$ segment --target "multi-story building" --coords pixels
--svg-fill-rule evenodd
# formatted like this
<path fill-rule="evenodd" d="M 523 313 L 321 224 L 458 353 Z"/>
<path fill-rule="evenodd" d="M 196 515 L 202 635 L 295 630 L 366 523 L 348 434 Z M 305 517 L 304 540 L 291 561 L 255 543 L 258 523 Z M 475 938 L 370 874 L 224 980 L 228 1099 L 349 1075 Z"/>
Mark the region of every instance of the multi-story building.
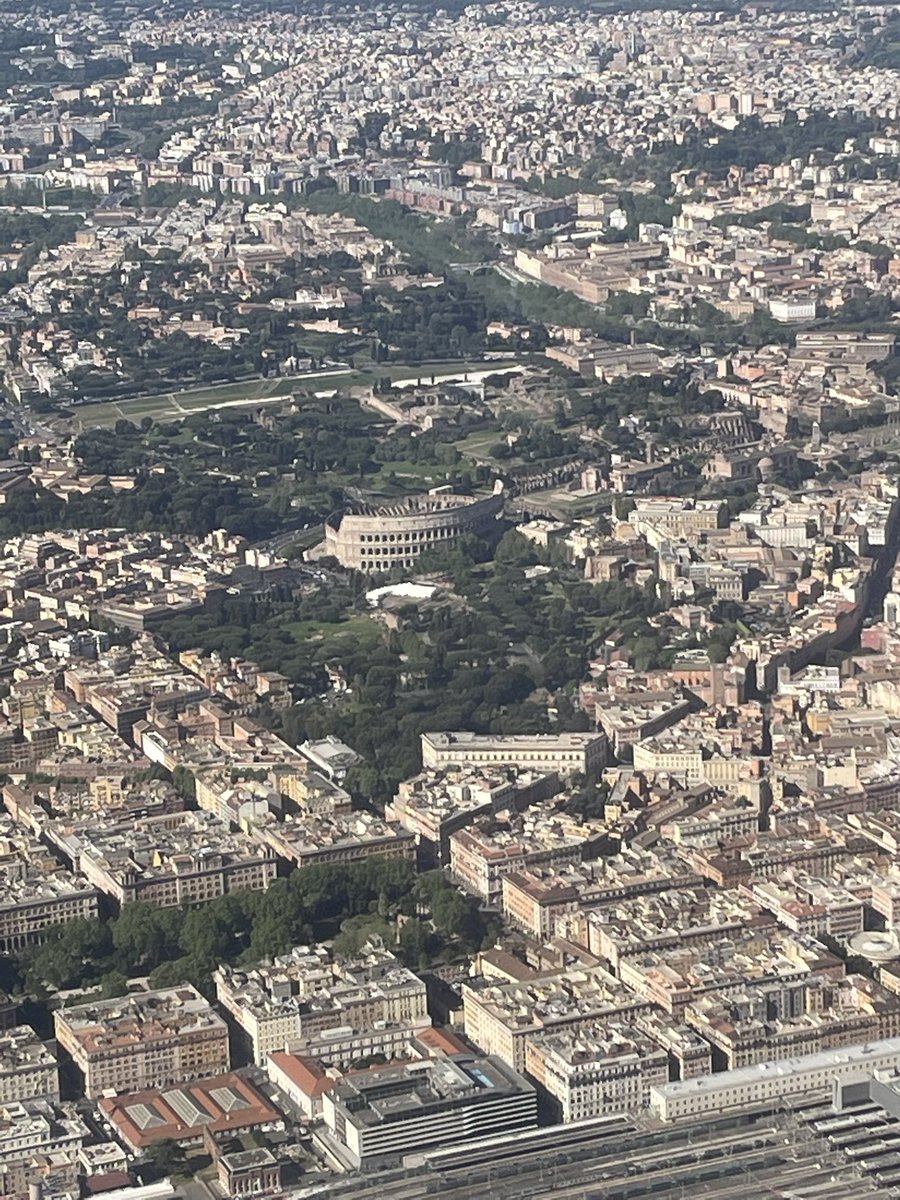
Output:
<path fill-rule="evenodd" d="M 650 1036 L 652 1040 L 665 1049 L 669 1060 L 669 1079 L 687 1079 L 712 1073 L 712 1049 L 709 1043 L 695 1030 L 684 1022 L 661 1012 L 654 1010 L 638 1014 L 634 1021 L 635 1026 Z"/>
<path fill-rule="evenodd" d="M 598 727 L 603 730 L 615 754 L 621 759 L 630 756 L 635 742 L 649 738 L 675 724 L 691 711 L 694 701 L 680 688 L 669 688 L 652 692 L 643 687 L 627 693 L 596 695 L 591 705 Z"/>
<path fill-rule="evenodd" d="M 273 1050 L 267 1055 L 266 1072 L 271 1083 L 286 1096 L 304 1117 L 311 1120 L 321 1115 L 323 1094 L 332 1087 L 341 1076 L 340 1069 L 327 1067 L 319 1060 L 285 1051 Z"/>
<path fill-rule="evenodd" d="M 661 949 L 650 947 L 638 949 L 619 959 L 618 974 L 622 982 L 648 1003 L 658 1006 L 668 1013 L 681 1014 L 685 1006 L 700 995 L 715 991 L 736 992 L 751 984 L 773 981 L 785 982 L 818 974 L 833 981 L 844 977 L 844 963 L 819 943 L 776 927 L 762 926 L 711 936 L 699 942 L 684 942 Z"/>
<path fill-rule="evenodd" d="M 321 774 L 334 783 L 341 784 L 352 767 L 360 761 L 360 756 L 350 747 L 331 734 L 316 741 L 307 740 L 297 747 L 300 752 Z"/>
<path fill-rule="evenodd" d="M 78 1157 L 79 1163 L 88 1177 L 122 1171 L 127 1172 L 130 1158 L 124 1148 L 117 1141 L 106 1141 L 83 1147 Z"/>
<path fill-rule="evenodd" d="M 361 861 L 369 857 L 402 858 L 411 861 L 416 859 L 416 839 L 413 833 L 364 811 L 358 811 L 347 815 L 329 815 L 325 813 L 281 821 L 269 820 L 253 825 L 251 831 L 255 839 L 268 846 L 282 859 L 296 868 L 325 864 L 344 864 Z"/>
<path fill-rule="evenodd" d="M 784 296 L 774 296 L 769 299 L 768 305 L 770 314 L 774 320 L 785 323 L 812 321 L 816 318 L 816 304 L 814 296 L 806 295 L 788 295 Z"/>
<path fill-rule="evenodd" d="M 400 1053 L 417 1031 L 430 1026 L 425 984 L 380 945 L 373 942 L 364 947 L 357 959 L 347 961 L 333 960 L 323 947 L 295 947 L 291 952 L 247 970 L 221 965 L 214 974 L 218 1001 L 245 1033 L 257 1065 L 265 1066 L 269 1052 L 288 1049 L 342 1066 L 371 1055 Z"/>
<path fill-rule="evenodd" d="M 42 843 L 7 820 L 0 823 L 0 953 L 13 954 L 28 946 L 43 940 L 48 929 L 78 919 L 92 919 L 98 915 L 98 892 L 82 878 L 64 869 Z"/>
<path fill-rule="evenodd" d="M 760 769 L 760 760 L 748 757 L 744 747 L 723 754 L 722 747 L 715 744 L 700 744 L 677 731 L 677 726 L 675 730 L 632 745 L 634 769 L 647 773 L 665 772 L 683 777 L 688 785 L 698 784 L 704 781 L 717 786 L 735 785 L 746 779 L 758 776 Z M 744 812 L 744 820 L 753 828 L 752 814 Z"/>
<path fill-rule="evenodd" d="M 873 910 L 884 918 L 887 927 L 894 928 L 900 926 L 900 874 L 894 874 L 892 869 L 891 873 L 881 872 L 873 876 L 869 882 L 871 892 L 869 902 Z"/>
<path fill-rule="evenodd" d="M 487 1053 L 498 1056 L 517 1070 L 525 1070 L 527 1045 L 535 1036 L 560 1029 L 576 1029 L 591 1022 L 617 1020 L 650 1011 L 651 1006 L 600 967 L 567 970 L 539 976 L 518 982 L 497 984 L 484 979 L 472 979 L 462 987 L 464 1026 L 467 1038 Z"/>
<path fill-rule="evenodd" d="M 33 1194 L 31 1190 L 45 1178 L 52 1175 L 55 1187 L 77 1196 L 79 1189 L 79 1156 L 84 1144 L 90 1137 L 90 1130 L 72 1106 L 56 1104 L 45 1100 L 34 1100 L 23 1103 L 9 1103 L 0 1108 L 0 1194 L 19 1199 Z"/>
<path fill-rule="evenodd" d="M 276 876 L 277 864 L 274 852 L 240 833 L 233 833 L 209 813 L 192 811 L 138 819 L 105 827 L 98 822 L 82 835 L 78 864 L 88 881 L 120 904 L 140 901 L 160 907 L 197 906 L 236 890 L 264 890 Z"/>
<path fill-rule="evenodd" d="M 679 812 L 660 825 L 660 833 L 676 845 L 700 845 L 709 844 L 715 840 L 730 841 L 743 837 L 751 837 L 758 831 L 760 819 L 758 801 L 744 797 L 734 799 L 726 797 L 713 799 L 711 803 L 695 811 Z M 751 764 L 744 762 L 744 769 L 748 777 L 752 769 Z M 756 783 L 748 778 L 748 785 Z M 731 760 L 718 760 L 719 764 Z"/>
<path fill-rule="evenodd" d="M 829 881 L 802 875 L 793 877 L 759 880 L 747 886 L 756 902 L 768 909 L 783 926 L 796 932 L 819 936 L 826 934 L 846 942 L 864 929 L 864 907 L 862 899 L 847 888 Z"/>
<path fill-rule="evenodd" d="M 580 893 L 575 879 L 570 881 L 565 872 L 553 870 L 543 871 L 537 867 L 503 875 L 501 882 L 501 907 L 507 920 L 539 941 L 544 941 L 552 935 L 556 918 L 562 914 L 576 909 L 580 902 Z"/>
<path fill-rule="evenodd" d="M 348 1075 L 323 1096 L 323 1116 L 327 1130 L 357 1167 L 378 1160 L 396 1162 L 414 1154 L 487 1136 L 497 1136 L 534 1128 L 537 1123 L 537 1097 L 534 1087 L 498 1058 L 455 1055 Z"/>
<path fill-rule="evenodd" d="M 529 869 L 550 886 L 569 885 L 577 889 L 580 907 L 602 906 L 633 897 L 685 888 L 695 889 L 702 881 L 701 877 L 679 856 L 667 847 L 657 845 L 652 852 L 635 844 L 622 847 L 621 853 L 559 869 Z"/>
<path fill-rule="evenodd" d="M 0 1033 L 0 1104 L 18 1103 L 34 1100 L 59 1100 L 59 1081 L 57 1060 L 52 1051 L 29 1026 L 17 1026 Z"/>
<path fill-rule="evenodd" d="M 556 1103 L 562 1121 L 566 1122 L 624 1112 L 636 1112 L 648 1106 L 651 1087 L 669 1081 L 669 1057 L 667 1051 L 638 1026 L 626 1023 L 602 1022 L 535 1036 L 526 1044 L 525 1073 L 542 1087 Z"/>
<path fill-rule="evenodd" d="M 630 897 L 599 907 L 585 907 L 578 922 L 574 919 L 567 924 L 569 936 L 596 957 L 606 961 L 613 971 L 618 971 L 621 960 L 643 951 L 663 951 L 670 948 L 711 941 L 749 929 L 775 928 L 775 922 L 754 903 L 731 893 L 696 887 Z"/>
<path fill-rule="evenodd" d="M 765 1062 L 734 1070 L 651 1087 L 650 1108 L 664 1121 L 746 1109 L 770 1102 L 781 1104 L 795 1096 L 807 1101 L 831 1098 L 835 1083 L 852 1084 L 870 1079 L 876 1070 L 890 1070 L 900 1068 L 900 1037 L 785 1059 Z"/>
<path fill-rule="evenodd" d="M 765 983 L 726 994 L 715 992 L 700 996 L 685 1008 L 684 1019 L 713 1047 L 713 1066 L 735 1069 L 776 1057 L 788 1057 L 900 1035 L 900 998 L 874 982 L 858 975 L 836 980 L 813 976 L 806 979 Z"/>
<path fill-rule="evenodd" d="M 235 770 L 231 764 L 216 762 L 214 766 L 199 769 L 194 772 L 196 801 L 199 808 L 213 816 L 224 825 L 245 827 L 248 821 L 258 819 L 260 815 L 281 807 L 282 801 L 271 777 L 264 780 L 256 778 L 235 778 Z"/>
<path fill-rule="evenodd" d="M 421 737 L 423 767 L 435 770 L 466 766 L 485 768 L 505 765 L 568 777 L 576 773 L 589 774 L 602 768 L 607 763 L 607 742 L 604 732 L 497 736 L 476 734 L 466 731 L 423 733 Z"/>
<path fill-rule="evenodd" d="M 657 548 L 663 538 L 682 539 L 697 538 L 700 534 L 718 529 L 726 523 L 727 508 L 720 500 L 690 500 L 660 496 L 640 497 L 627 520 L 636 532 L 647 537 L 649 542 Z"/>
<path fill-rule="evenodd" d="M 491 768 L 462 767 L 438 771 L 425 770 L 418 775 L 400 784 L 396 794 L 385 810 L 385 816 L 416 835 L 420 862 L 423 866 L 446 865 L 450 862 L 450 836 L 483 816 L 506 809 L 517 812 L 557 794 L 562 786 L 556 772 L 512 771 L 509 767 Z"/>
<path fill-rule="evenodd" d="M 109 1089 L 113 1093 L 163 1087 L 227 1071 L 230 1065 L 228 1026 L 196 989 L 187 984 L 174 988 L 130 994 L 125 997 L 58 1009 L 53 1016 L 58 1047 L 67 1053 L 84 1078 L 83 1092 L 89 1098 L 96 1098 Z"/>
<path fill-rule="evenodd" d="M 219 1186 L 224 1194 L 230 1197 L 278 1193 L 281 1187 L 281 1166 L 270 1150 L 263 1148 L 254 1148 L 219 1156 L 216 1163 Z"/>
<path fill-rule="evenodd" d="M 547 808 L 533 808 L 502 823 L 498 820 L 461 830 L 450 837 L 450 867 L 454 879 L 467 889 L 494 906 L 500 903 L 503 877 L 511 873 L 534 867 L 557 868 L 580 862 L 595 841 L 602 838 L 602 827 L 582 823 L 574 818 Z"/>

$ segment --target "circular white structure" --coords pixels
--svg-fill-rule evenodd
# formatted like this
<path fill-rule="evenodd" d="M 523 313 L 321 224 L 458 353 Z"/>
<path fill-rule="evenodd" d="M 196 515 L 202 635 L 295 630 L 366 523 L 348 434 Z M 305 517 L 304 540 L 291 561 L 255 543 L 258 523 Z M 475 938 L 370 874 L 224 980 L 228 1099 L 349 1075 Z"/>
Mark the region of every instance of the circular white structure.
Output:
<path fill-rule="evenodd" d="M 870 931 L 859 933 L 853 936 L 848 943 L 848 948 L 855 954 L 868 959 L 872 962 L 880 964 L 892 961 L 900 957 L 900 941 L 893 931 Z"/>

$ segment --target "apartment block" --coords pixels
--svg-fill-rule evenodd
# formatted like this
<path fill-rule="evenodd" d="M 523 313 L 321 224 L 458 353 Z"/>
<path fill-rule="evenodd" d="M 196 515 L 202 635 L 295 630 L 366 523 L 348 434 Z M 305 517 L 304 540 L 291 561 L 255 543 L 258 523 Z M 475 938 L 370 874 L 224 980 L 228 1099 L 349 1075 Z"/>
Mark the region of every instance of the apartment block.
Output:
<path fill-rule="evenodd" d="M 214 974 L 218 1001 L 246 1035 L 256 1064 L 265 1066 L 270 1052 L 289 1050 L 342 1066 L 369 1055 L 400 1053 L 416 1033 L 430 1026 L 425 984 L 378 943 L 367 943 L 356 960 L 334 960 L 323 947 L 295 947 L 291 952 L 247 970 L 221 965 Z"/>
<path fill-rule="evenodd" d="M 361 861 L 370 857 L 416 859 L 416 835 L 398 826 L 361 810 L 348 815 L 330 815 L 323 813 L 307 817 L 297 817 L 280 822 L 272 820 L 253 825 L 252 832 L 255 839 L 274 850 L 275 854 L 295 868 L 324 864 L 345 864 Z"/>
<path fill-rule="evenodd" d="M 543 1088 L 556 1104 L 562 1121 L 567 1122 L 625 1112 L 637 1112 L 649 1106 L 650 1088 L 669 1081 L 669 1059 L 667 1051 L 637 1026 L 625 1023 L 587 1023 L 575 1029 L 537 1035 L 527 1043 L 525 1057 L 525 1073 Z"/>
<path fill-rule="evenodd" d="M 649 1004 L 600 967 L 566 969 L 517 982 L 496 984 L 486 979 L 472 979 L 462 987 L 464 1028 L 467 1038 L 487 1053 L 498 1056 L 519 1072 L 525 1069 L 527 1045 L 535 1036 L 558 1029 L 574 1029 L 591 1022 L 619 1019 L 650 1010 Z"/>
<path fill-rule="evenodd" d="M 817 941 L 788 933 L 781 929 L 765 926 L 720 934 L 702 941 L 678 944 L 665 949 L 646 948 L 635 951 L 619 961 L 619 979 L 640 997 L 670 1014 L 681 1015 L 687 1005 L 700 996 L 713 991 L 737 992 L 751 984 L 800 980 L 816 975 L 835 981 L 844 977 L 844 963 Z"/>
<path fill-rule="evenodd" d="M 32 1188 L 41 1186 L 42 1180 L 52 1178 L 54 1187 L 78 1196 L 80 1185 L 79 1157 L 85 1142 L 92 1137 L 89 1128 L 72 1105 L 61 1105 L 45 1100 L 33 1100 L 25 1102 L 12 1102 L 0 1107 L 0 1183 L 2 1194 L 20 1200 L 33 1195 Z"/>
<path fill-rule="evenodd" d="M 274 851 L 255 842 L 243 834 L 233 833 L 209 813 L 191 811 L 134 820 L 105 827 L 101 821 L 82 836 L 78 864 L 88 881 L 118 903 L 142 902 L 161 907 L 202 904 L 237 890 L 265 890 L 276 876 L 277 863 Z"/>
<path fill-rule="evenodd" d="M 20 1103 L 35 1100 L 59 1101 L 59 1080 L 57 1059 L 47 1044 L 42 1041 L 30 1026 L 17 1026 L 0 1033 L 0 1104 Z"/>
<path fill-rule="evenodd" d="M 115 1093 L 168 1086 L 228 1071 L 230 1062 L 227 1025 L 195 988 L 186 984 L 176 988 L 130 994 L 126 997 L 58 1009 L 53 1016 L 58 1047 L 67 1053 L 84 1078 L 84 1095 L 95 1099 L 108 1090 Z"/>
<path fill-rule="evenodd" d="M 585 857 L 590 857 L 594 848 L 602 842 L 605 830 L 600 823 L 583 822 L 547 806 L 535 806 L 520 814 L 506 814 L 461 830 L 450 837 L 450 866 L 453 877 L 467 889 L 491 904 L 500 905 L 503 879 L 508 874 L 534 868 L 555 869 L 578 863 Z"/>
<path fill-rule="evenodd" d="M 538 940 L 543 941 L 550 937 L 557 917 L 578 907 L 580 899 L 578 887 L 572 882 L 567 882 L 565 873 L 552 871 L 544 872 L 533 869 L 503 875 L 501 882 L 501 904 L 504 915 L 509 922 Z"/>
<path fill-rule="evenodd" d="M 900 1035 L 900 998 L 866 977 L 853 976 L 838 980 L 815 976 L 806 979 L 768 983 L 739 989 L 726 995 L 716 991 L 699 997 L 685 1008 L 684 1020 L 712 1045 L 714 1066 L 731 1070 L 779 1057 L 791 1057 Z"/>
<path fill-rule="evenodd" d="M 420 865 L 426 866 L 446 866 L 450 860 L 450 839 L 453 834 L 475 822 L 480 817 L 506 809 L 517 812 L 556 795 L 562 787 L 558 774 L 524 770 L 515 772 L 508 768 L 460 767 L 437 771 L 426 769 L 418 775 L 401 783 L 393 799 L 386 807 L 385 816 L 416 835 Z"/>
<path fill-rule="evenodd" d="M 64 869 L 42 843 L 7 820 L 0 822 L 0 953 L 11 954 L 43 940 L 48 929 L 80 918 L 91 919 L 98 915 L 98 893 L 86 880 Z"/>

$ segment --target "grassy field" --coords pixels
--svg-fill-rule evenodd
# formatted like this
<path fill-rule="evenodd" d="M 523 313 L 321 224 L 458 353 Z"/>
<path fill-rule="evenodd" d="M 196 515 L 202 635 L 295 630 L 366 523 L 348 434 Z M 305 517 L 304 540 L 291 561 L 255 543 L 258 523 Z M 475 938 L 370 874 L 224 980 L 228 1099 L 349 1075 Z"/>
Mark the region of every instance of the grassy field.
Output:
<path fill-rule="evenodd" d="M 284 378 L 254 380 L 91 404 L 76 409 L 73 416 L 76 426 L 81 429 L 114 425 L 117 420 L 126 419 L 138 423 L 147 416 L 155 420 L 178 420 L 190 414 L 225 408 L 248 408 L 275 402 L 296 391 L 306 391 L 313 394 L 369 386 L 378 378 L 386 376 L 397 382 L 429 381 L 470 372 L 498 371 L 515 364 L 513 359 L 501 362 L 485 361 L 477 362 L 462 360 L 424 363 L 420 365 L 385 364 L 357 369 L 347 367 Z"/>
<path fill-rule="evenodd" d="M 445 482 L 446 469 L 432 464 L 422 464 L 404 460 L 391 460 L 384 465 L 379 472 L 368 479 L 366 486 L 385 493 L 390 493 L 392 489 L 390 475 L 395 476 L 397 483 L 414 481 L 417 486 L 428 487 L 437 486 Z M 402 492 L 409 489 L 394 486 L 393 491 Z"/>
<path fill-rule="evenodd" d="M 374 646 L 381 638 L 382 627 L 377 621 L 364 614 L 354 614 L 339 623 L 330 623 L 312 620 L 287 623 L 284 627 L 297 642 L 315 642 L 325 644 L 351 637 Z"/>
<path fill-rule="evenodd" d="M 215 409 L 248 407 L 275 402 L 297 390 L 328 391 L 338 387 L 353 386 L 365 377 L 347 369 L 286 378 L 266 379 L 165 393 L 85 406 L 75 413 L 75 422 L 83 428 L 112 425 L 121 418 L 138 423 L 145 417 L 161 420 L 176 420 L 191 414 Z"/>
<path fill-rule="evenodd" d="M 495 429 L 484 431 L 477 431 L 453 443 L 460 454 L 477 462 L 492 464 L 494 462 L 489 453 L 490 448 L 504 440 L 504 435 Z M 504 465 L 518 465 L 522 460 L 518 458 L 503 459 Z"/>

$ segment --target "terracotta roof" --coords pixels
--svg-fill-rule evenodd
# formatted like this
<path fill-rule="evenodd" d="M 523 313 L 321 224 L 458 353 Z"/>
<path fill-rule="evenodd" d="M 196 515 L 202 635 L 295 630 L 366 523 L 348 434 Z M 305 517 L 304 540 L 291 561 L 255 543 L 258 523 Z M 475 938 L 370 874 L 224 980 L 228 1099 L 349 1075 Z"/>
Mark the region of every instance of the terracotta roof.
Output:
<path fill-rule="evenodd" d="M 131 1187 L 131 1180 L 126 1171 L 112 1171 L 90 1177 L 85 1180 L 85 1187 L 89 1193 L 95 1194 Z"/>
<path fill-rule="evenodd" d="M 464 1053 L 470 1053 L 470 1048 L 450 1030 L 444 1027 L 430 1027 L 423 1030 L 417 1034 L 415 1040 L 431 1050 L 441 1051 L 449 1055 Z"/>
<path fill-rule="evenodd" d="M 175 1087 L 153 1089 L 101 1099 L 99 1106 L 131 1148 L 139 1151 L 161 1138 L 172 1138 L 179 1141 L 195 1140 L 207 1129 L 214 1134 L 244 1129 L 277 1120 L 281 1115 L 253 1085 L 236 1073 L 228 1073 Z"/>
<path fill-rule="evenodd" d="M 268 1055 L 277 1068 L 301 1091 L 310 1098 L 315 1098 L 330 1090 L 334 1086 L 335 1080 L 327 1075 L 323 1064 L 317 1059 L 288 1053 L 284 1051 L 273 1051 Z"/>

